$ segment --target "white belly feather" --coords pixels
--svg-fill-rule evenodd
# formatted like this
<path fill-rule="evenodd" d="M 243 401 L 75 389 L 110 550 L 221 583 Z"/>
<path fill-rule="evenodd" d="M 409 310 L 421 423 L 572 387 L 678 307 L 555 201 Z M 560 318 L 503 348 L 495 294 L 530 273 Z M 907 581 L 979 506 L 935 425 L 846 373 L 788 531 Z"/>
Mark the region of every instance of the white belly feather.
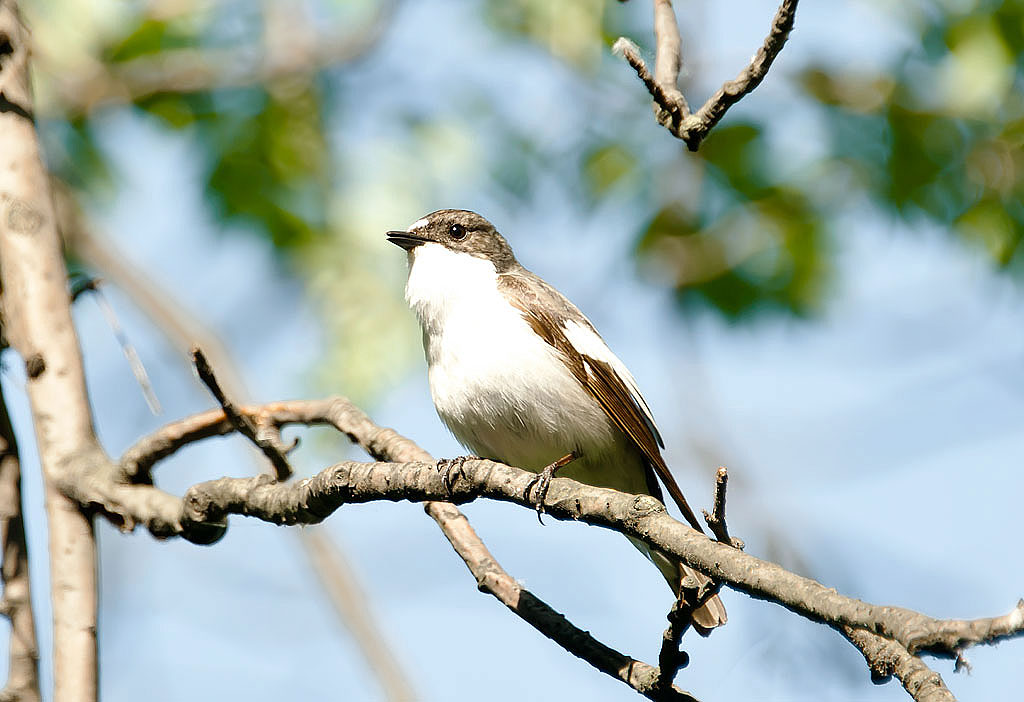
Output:
<path fill-rule="evenodd" d="M 536 471 L 568 453 L 586 448 L 581 459 L 567 467 L 562 474 L 586 482 L 634 492 L 646 492 L 642 458 L 557 356 L 557 351 L 541 339 L 497 289 L 497 275 L 491 262 L 453 253 L 438 244 L 426 244 L 414 249 L 406 295 L 423 328 L 431 392 L 438 414 L 460 442 L 475 454 Z M 418 266 L 428 258 L 430 265 Z"/>

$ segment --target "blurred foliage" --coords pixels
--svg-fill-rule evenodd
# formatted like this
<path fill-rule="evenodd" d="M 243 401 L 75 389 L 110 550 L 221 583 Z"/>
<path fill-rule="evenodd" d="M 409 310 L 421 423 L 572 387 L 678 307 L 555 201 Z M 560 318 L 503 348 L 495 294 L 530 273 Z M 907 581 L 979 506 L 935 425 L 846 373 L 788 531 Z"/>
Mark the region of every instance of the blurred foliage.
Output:
<path fill-rule="evenodd" d="M 215 88 L 196 91 L 160 91 L 135 98 L 134 107 L 162 121 L 170 129 L 187 131 L 206 148 L 207 162 L 204 190 L 218 217 L 227 225 L 241 226 L 268 237 L 275 247 L 287 252 L 310 245 L 326 235 L 326 209 L 330 192 L 330 166 L 326 132 L 323 120 L 323 92 L 315 75 L 254 84 L 250 87 Z M 145 16 L 123 36 L 115 38 L 100 51 L 106 63 L 117 64 L 166 52 L 203 47 L 204 26 L 178 18 L 156 19 Z"/>
<path fill-rule="evenodd" d="M 603 16 L 605 12 L 605 0 L 562 0 L 558 3 L 547 0 L 520 0 L 516 2 L 505 2 L 501 0 L 488 0 L 485 4 L 486 17 L 498 30 L 511 35 L 527 38 L 579 69 L 592 71 L 600 61 L 603 49 Z"/>
<path fill-rule="evenodd" d="M 197 36 L 191 29 L 176 22 L 153 18 L 143 17 L 141 21 L 122 37 L 116 39 L 102 50 L 102 57 L 105 62 L 120 63 L 144 56 L 152 56 L 168 50 L 191 48 L 197 46 Z"/>
<path fill-rule="evenodd" d="M 884 76 L 809 66 L 800 75 L 803 89 L 821 105 L 831 142 L 829 159 L 850 170 L 875 204 L 911 222 L 925 221 L 980 247 L 998 265 L 1020 264 L 1024 219 L 1024 1 L 980 2 L 944 11 L 932 8 L 920 14 L 920 41 Z"/>
<path fill-rule="evenodd" d="M 374 2 L 331 0 L 303 4 L 301 12 L 272 1 L 258 5 L 230 0 L 154 0 L 144 3 L 39 0 L 34 22 L 43 64 L 41 94 L 57 108 L 43 126 L 50 165 L 59 176 L 94 198 L 118 187 L 96 135 L 110 109 L 128 111 L 201 146 L 200 182 L 213 215 L 222 226 L 269 241 L 322 310 L 328 340 L 323 384 L 365 398 L 392 381 L 420 350 L 401 298 L 401 266 L 380 258 L 379 232 L 422 213 L 455 183 L 471 183 L 518 208 L 533 206 L 552 182 L 594 212 L 608 202 L 635 214 L 637 254 L 643 270 L 672 286 L 681 302 L 709 307 L 732 319 L 763 312 L 808 317 L 822 306 L 834 274 L 832 224 L 851 207 L 870 206 L 912 225 L 942 229 L 984 252 L 997 265 L 1018 270 L 1024 221 L 1024 0 L 908 4 L 892 19 L 915 37 L 905 55 L 878 73 L 822 63 L 795 67 L 802 99 L 794 108 L 818 117 L 827 141 L 800 171 L 779 167 L 790 159 L 776 135 L 790 127 L 769 109 L 760 123 L 730 113 L 696 154 L 689 154 L 642 110 L 643 90 L 608 47 L 621 34 L 651 46 L 650 4 L 584 0 L 481 0 L 473 32 L 483 35 L 479 45 L 512 49 L 502 60 L 537 61 L 526 70 L 552 72 L 551 54 L 574 91 L 534 107 L 553 114 L 540 118 L 510 109 L 490 70 L 474 73 L 467 64 L 441 100 L 415 102 L 407 86 L 393 91 L 409 103 L 386 103 L 387 138 L 366 144 L 355 128 L 366 100 L 342 76 L 357 66 L 317 66 L 264 80 L 258 72 L 264 57 L 282 48 L 270 21 L 289 21 L 283 47 L 300 58 L 310 42 L 333 39 L 323 26 L 351 28 Z M 88 89 L 90 70 L 137 70 L 147 60 L 158 73 L 180 57 L 208 51 L 214 72 L 221 56 L 249 54 L 253 79 L 237 81 L 239 66 L 223 66 L 236 79 L 220 84 L 141 91 L 128 104 L 60 116 L 61 90 L 47 87 L 46 71 L 86 76 L 69 84 Z M 399 56 L 391 55 L 382 80 L 391 82 Z M 558 126 L 576 110 L 583 127 Z M 379 77 L 361 88 L 385 94 Z M 768 82 L 782 81 L 785 74 L 775 69 Z M 763 99 L 765 87 L 746 100 Z M 314 29 L 297 27 L 304 16 Z"/>
<path fill-rule="evenodd" d="M 777 180 L 776 169 L 771 167 L 768 146 L 760 128 L 751 124 L 720 124 L 701 149 L 704 191 L 696 200 L 668 202 L 651 220 L 639 241 L 639 252 L 665 273 L 682 301 L 704 301 L 730 317 L 754 310 L 776 309 L 800 315 L 808 314 L 821 298 L 821 290 L 827 269 L 825 219 L 806 193 Z"/>
<path fill-rule="evenodd" d="M 257 88 L 245 97 L 252 114 L 233 109 L 229 121 L 222 118 L 204 122 L 203 138 L 212 154 L 212 166 L 208 182 L 208 190 L 222 217 L 228 220 L 241 220 L 266 231 L 275 246 L 287 250 L 307 246 L 324 237 L 326 230 L 326 208 L 329 200 L 328 149 L 321 119 L 321 93 L 310 84 L 297 84 L 272 92 Z"/>

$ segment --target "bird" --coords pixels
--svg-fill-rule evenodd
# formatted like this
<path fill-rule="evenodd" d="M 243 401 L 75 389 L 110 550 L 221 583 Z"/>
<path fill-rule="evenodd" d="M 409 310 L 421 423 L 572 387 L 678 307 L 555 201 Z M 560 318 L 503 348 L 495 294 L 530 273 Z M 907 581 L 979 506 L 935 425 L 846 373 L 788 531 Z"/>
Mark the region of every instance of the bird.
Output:
<path fill-rule="evenodd" d="M 664 499 L 659 479 L 694 530 L 703 531 L 660 453 L 665 444 L 632 374 L 612 352 L 586 316 L 560 292 L 519 263 L 507 241 L 486 218 L 469 210 L 441 209 L 424 216 L 402 231 L 387 231 L 387 240 L 406 250 L 409 267 L 405 298 L 420 323 L 432 399 L 440 419 L 462 445 L 476 456 L 537 472 L 549 481 L 554 472 L 586 484 Z M 691 574 L 703 588 L 710 579 L 638 540 L 626 537 L 656 565 L 676 594 L 684 577 Z M 717 593 L 692 614 L 694 628 L 704 635 L 727 621 L 726 611 Z M 542 504 L 544 481 L 537 489 L 537 506 Z"/>

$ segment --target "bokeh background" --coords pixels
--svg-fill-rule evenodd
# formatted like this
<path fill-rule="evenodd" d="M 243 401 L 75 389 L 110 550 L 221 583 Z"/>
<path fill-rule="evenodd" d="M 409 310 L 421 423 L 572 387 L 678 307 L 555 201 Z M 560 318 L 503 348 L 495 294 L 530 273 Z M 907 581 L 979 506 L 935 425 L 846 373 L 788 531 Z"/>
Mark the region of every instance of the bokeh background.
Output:
<path fill-rule="evenodd" d="M 21 3 L 33 32 L 39 123 L 50 167 L 80 205 L 86 219 L 66 232 L 72 272 L 104 277 L 103 298 L 85 294 L 74 307 L 101 440 L 114 455 L 165 421 L 212 406 L 180 351 L 192 338 L 214 346 L 223 373 L 253 401 L 345 394 L 440 457 L 462 453 L 433 414 L 416 323 L 402 301 L 405 259 L 382 235 L 442 206 L 474 209 L 498 224 L 525 264 L 575 300 L 637 376 L 666 438 L 668 460 L 693 505 L 708 506 L 715 467 L 731 468 L 730 526 L 751 551 L 854 596 L 950 618 L 1001 615 L 1024 594 L 1020 505 L 1024 443 L 1024 254 L 1024 2 L 848 0 L 800 5 L 794 34 L 763 85 L 734 108 L 694 155 L 655 123 L 644 88 L 609 46 L 621 34 L 652 50 L 650 3 L 579 0 L 306 0 L 34 0 Z M 327 597 L 294 531 L 236 517 L 225 539 L 211 549 L 121 533 L 101 520 L 101 692 L 104 699 L 381 700 L 385 695 Z M 375 504 L 342 509 L 321 528 L 347 555 L 373 617 L 420 700 L 633 699 L 634 693 L 560 650 L 477 590 L 464 566 L 417 504 Z M 640 659 L 655 660 L 671 597 L 657 572 L 620 537 L 580 525 L 538 522 L 528 510 L 481 502 L 464 509 L 502 564 L 541 597 L 603 641 Z M 730 623 L 707 640 L 686 639 L 692 662 L 677 682 L 704 700 L 902 700 L 899 683 L 873 687 L 859 653 L 834 633 L 765 603 L 727 592 Z M 745 64 L 766 33 L 775 5 L 765 0 L 678 3 L 685 58 L 684 93 L 697 104 Z M 7 358 L 3 376 L 24 452 L 28 527 L 46 690 L 50 680 L 45 522 L 20 362 Z M 962 699 L 1011 700 L 1019 695 L 1020 645 L 972 649 L 973 674 L 953 674 L 950 661 L 931 661 Z M 238 437 L 202 443 L 157 467 L 158 484 L 179 493 L 195 481 L 253 471 L 252 453 Z M 294 462 L 306 474 L 356 453 L 327 431 L 305 432 Z M 151 414 L 104 313 L 108 301 L 148 371 L 164 414 Z"/>

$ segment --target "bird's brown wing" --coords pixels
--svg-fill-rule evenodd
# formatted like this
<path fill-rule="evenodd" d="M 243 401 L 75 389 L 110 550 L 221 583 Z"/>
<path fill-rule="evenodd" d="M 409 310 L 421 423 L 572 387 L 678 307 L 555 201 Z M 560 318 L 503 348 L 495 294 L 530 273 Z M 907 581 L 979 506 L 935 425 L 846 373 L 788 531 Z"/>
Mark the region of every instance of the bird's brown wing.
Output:
<path fill-rule="evenodd" d="M 540 278 L 521 268 L 512 275 L 501 275 L 499 285 L 508 294 L 507 299 L 517 307 L 536 333 L 558 351 L 566 365 L 588 393 L 599 402 L 607 414 L 641 451 L 647 460 L 649 474 L 647 481 L 651 494 L 661 500 L 661 492 L 654 474 L 660 479 L 688 522 L 698 531 L 702 529 L 660 453 L 661 439 L 649 410 L 631 378 L 623 367 L 621 373 L 606 359 L 597 358 L 574 346 L 567 333 L 567 323 L 573 323 L 590 330 L 603 346 L 600 336 L 583 314 L 568 300 Z M 615 359 L 609 350 L 608 356 Z"/>
<path fill-rule="evenodd" d="M 699 532 L 703 530 L 659 452 L 663 443 L 647 406 L 628 371 L 613 355 L 587 319 L 572 303 L 541 279 L 520 268 L 511 275 L 501 275 L 499 288 L 504 288 L 510 303 L 517 307 L 533 330 L 559 353 L 563 361 L 585 390 L 599 402 L 607 414 L 641 451 L 646 459 L 646 478 L 649 494 L 663 500 L 658 481 L 659 477 L 688 522 Z M 631 539 L 659 568 L 673 590 L 678 593 L 683 577 L 693 575 L 702 586 L 710 582 L 708 577 L 638 541 Z M 727 621 L 727 614 L 719 596 L 715 595 L 694 612 L 692 618 L 695 629 L 704 636 Z M 600 344 L 599 350 L 605 358 L 597 358 L 574 345 L 567 331 L 571 323 L 589 330 Z"/>

